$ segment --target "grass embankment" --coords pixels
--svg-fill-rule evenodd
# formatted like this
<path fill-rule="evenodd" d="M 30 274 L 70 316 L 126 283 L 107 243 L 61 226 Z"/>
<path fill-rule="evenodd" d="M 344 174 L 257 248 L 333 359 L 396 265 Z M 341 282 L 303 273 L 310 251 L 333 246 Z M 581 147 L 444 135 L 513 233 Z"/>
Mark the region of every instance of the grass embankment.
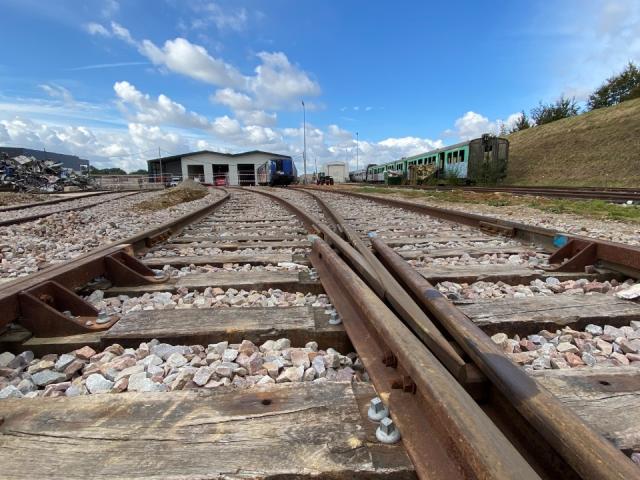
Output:
<path fill-rule="evenodd" d="M 208 189 L 204 186 L 193 181 L 189 180 L 181 183 L 177 186 L 169 189 L 156 197 L 144 201 L 135 205 L 135 210 L 142 211 L 156 211 L 165 209 L 179 204 L 196 200 L 203 198 L 208 194 Z"/>
<path fill-rule="evenodd" d="M 360 187 L 353 190 L 360 193 L 391 194 L 410 199 L 422 199 L 434 201 L 444 207 L 449 203 L 481 204 L 496 207 L 525 206 L 548 213 L 567 214 L 573 214 L 589 218 L 605 220 L 614 220 L 640 224 L 640 205 L 624 205 L 614 204 L 601 200 L 583 200 L 553 199 L 540 197 L 522 196 L 517 196 L 507 193 L 500 192 L 492 193 L 459 191 L 428 191 L 401 189 L 396 189 L 381 187 Z"/>
<path fill-rule="evenodd" d="M 510 142 L 508 169 L 505 184 L 512 185 L 627 187 L 637 187 L 640 183 L 640 98 L 623 102 L 616 106 L 599 109 L 573 117 L 517 132 L 506 137 Z"/>

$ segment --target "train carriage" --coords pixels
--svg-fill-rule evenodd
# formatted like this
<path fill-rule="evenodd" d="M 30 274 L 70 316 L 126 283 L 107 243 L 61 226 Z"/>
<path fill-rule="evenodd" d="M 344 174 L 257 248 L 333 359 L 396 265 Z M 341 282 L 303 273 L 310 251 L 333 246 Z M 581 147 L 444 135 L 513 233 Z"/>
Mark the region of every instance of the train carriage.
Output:
<path fill-rule="evenodd" d="M 294 161 L 290 158 L 279 158 L 277 159 L 271 159 L 257 167 L 257 184 L 267 186 L 288 185 L 294 182 L 297 176 L 297 170 Z"/>
<path fill-rule="evenodd" d="M 432 176 L 442 180 L 455 178 L 466 183 L 495 183 L 505 178 L 508 158 L 509 143 L 506 139 L 486 134 L 481 137 L 392 162 L 382 165 L 368 165 L 366 174 L 354 176 L 354 181 L 373 183 L 400 183 L 406 181 L 409 177 L 411 168 L 426 166 L 433 172 Z"/>

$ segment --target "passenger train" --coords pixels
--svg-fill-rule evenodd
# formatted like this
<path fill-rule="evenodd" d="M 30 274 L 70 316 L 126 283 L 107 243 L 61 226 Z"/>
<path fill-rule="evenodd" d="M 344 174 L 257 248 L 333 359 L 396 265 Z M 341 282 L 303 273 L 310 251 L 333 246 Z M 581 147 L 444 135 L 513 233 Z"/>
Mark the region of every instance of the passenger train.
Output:
<path fill-rule="evenodd" d="M 297 172 L 295 162 L 290 158 L 277 158 L 275 159 L 271 159 L 263 164 L 258 166 L 257 171 L 257 184 L 262 185 L 274 186 L 277 185 L 288 185 L 294 182 L 297 177 Z"/>
<path fill-rule="evenodd" d="M 453 176 L 467 183 L 486 183 L 492 181 L 501 181 L 506 175 L 506 169 L 508 157 L 509 143 L 507 139 L 486 134 L 481 137 L 439 149 L 380 165 L 370 164 L 364 169 L 350 172 L 350 181 L 355 182 L 378 183 L 400 183 L 410 178 L 411 170 L 419 167 L 424 171 L 429 172 L 429 176 L 439 179 L 445 179 Z"/>

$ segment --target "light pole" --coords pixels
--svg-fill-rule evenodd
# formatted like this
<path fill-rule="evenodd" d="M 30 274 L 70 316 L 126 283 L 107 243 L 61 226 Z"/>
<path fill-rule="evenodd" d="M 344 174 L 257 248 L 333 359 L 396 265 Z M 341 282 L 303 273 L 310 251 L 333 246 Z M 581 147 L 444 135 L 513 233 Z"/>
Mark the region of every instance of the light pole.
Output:
<path fill-rule="evenodd" d="M 359 134 L 360 133 L 356 132 L 356 170 L 360 169 L 359 168 Z"/>
<path fill-rule="evenodd" d="M 307 173 L 306 150 L 306 110 L 304 101 L 302 99 L 303 115 L 303 154 L 304 174 L 304 178 L 303 183 L 306 184 L 307 182 Z"/>

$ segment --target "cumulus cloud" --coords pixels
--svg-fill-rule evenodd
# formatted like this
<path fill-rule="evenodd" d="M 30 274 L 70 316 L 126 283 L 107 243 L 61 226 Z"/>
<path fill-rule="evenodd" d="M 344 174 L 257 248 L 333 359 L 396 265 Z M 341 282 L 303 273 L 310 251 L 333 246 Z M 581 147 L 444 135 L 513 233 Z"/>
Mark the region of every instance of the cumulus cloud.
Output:
<path fill-rule="evenodd" d="M 292 63 L 283 52 L 259 52 L 257 56 L 259 63 L 254 70 L 254 75 L 244 75 L 235 66 L 209 53 L 206 48 L 181 37 L 166 41 L 161 47 L 150 40 L 136 41 L 127 29 L 115 22 L 111 22 L 110 30 L 99 24 L 90 24 L 85 28 L 90 34 L 118 38 L 136 47 L 138 51 L 156 66 L 215 86 L 219 88 L 211 98 L 216 102 L 224 105 L 235 111 L 288 109 L 299 105 L 301 98 L 318 96 L 321 92 L 320 86 L 309 74 Z M 309 109 L 314 108 L 313 103 L 309 102 Z"/>
<path fill-rule="evenodd" d="M 164 94 L 160 94 L 156 99 L 152 99 L 148 94 L 144 94 L 127 81 L 121 81 L 114 84 L 114 90 L 119 101 L 119 104 L 124 112 L 137 122 L 147 124 L 171 124 L 179 126 L 206 129 L 210 127 L 210 123 L 205 117 L 194 112 L 189 111 L 181 104 L 172 100 Z"/>
<path fill-rule="evenodd" d="M 462 140 L 467 140 L 480 137 L 484 133 L 498 134 L 503 126 L 508 130 L 514 126 L 520 115 L 519 112 L 510 114 L 505 121 L 500 119 L 492 121 L 487 117 L 481 114 L 472 111 L 468 111 L 454 122 L 455 130 L 447 130 L 445 133 L 450 136 L 457 136 Z"/>
<path fill-rule="evenodd" d="M 200 81 L 215 85 L 227 87 L 242 87 L 245 83 L 245 79 L 236 68 L 220 59 L 211 56 L 204 47 L 194 44 L 183 38 L 178 38 L 166 41 L 163 47 L 159 47 L 149 40 L 143 40 L 138 46 L 140 53 L 147 57 L 153 64 L 164 67 L 171 71 L 185 75 Z"/>

